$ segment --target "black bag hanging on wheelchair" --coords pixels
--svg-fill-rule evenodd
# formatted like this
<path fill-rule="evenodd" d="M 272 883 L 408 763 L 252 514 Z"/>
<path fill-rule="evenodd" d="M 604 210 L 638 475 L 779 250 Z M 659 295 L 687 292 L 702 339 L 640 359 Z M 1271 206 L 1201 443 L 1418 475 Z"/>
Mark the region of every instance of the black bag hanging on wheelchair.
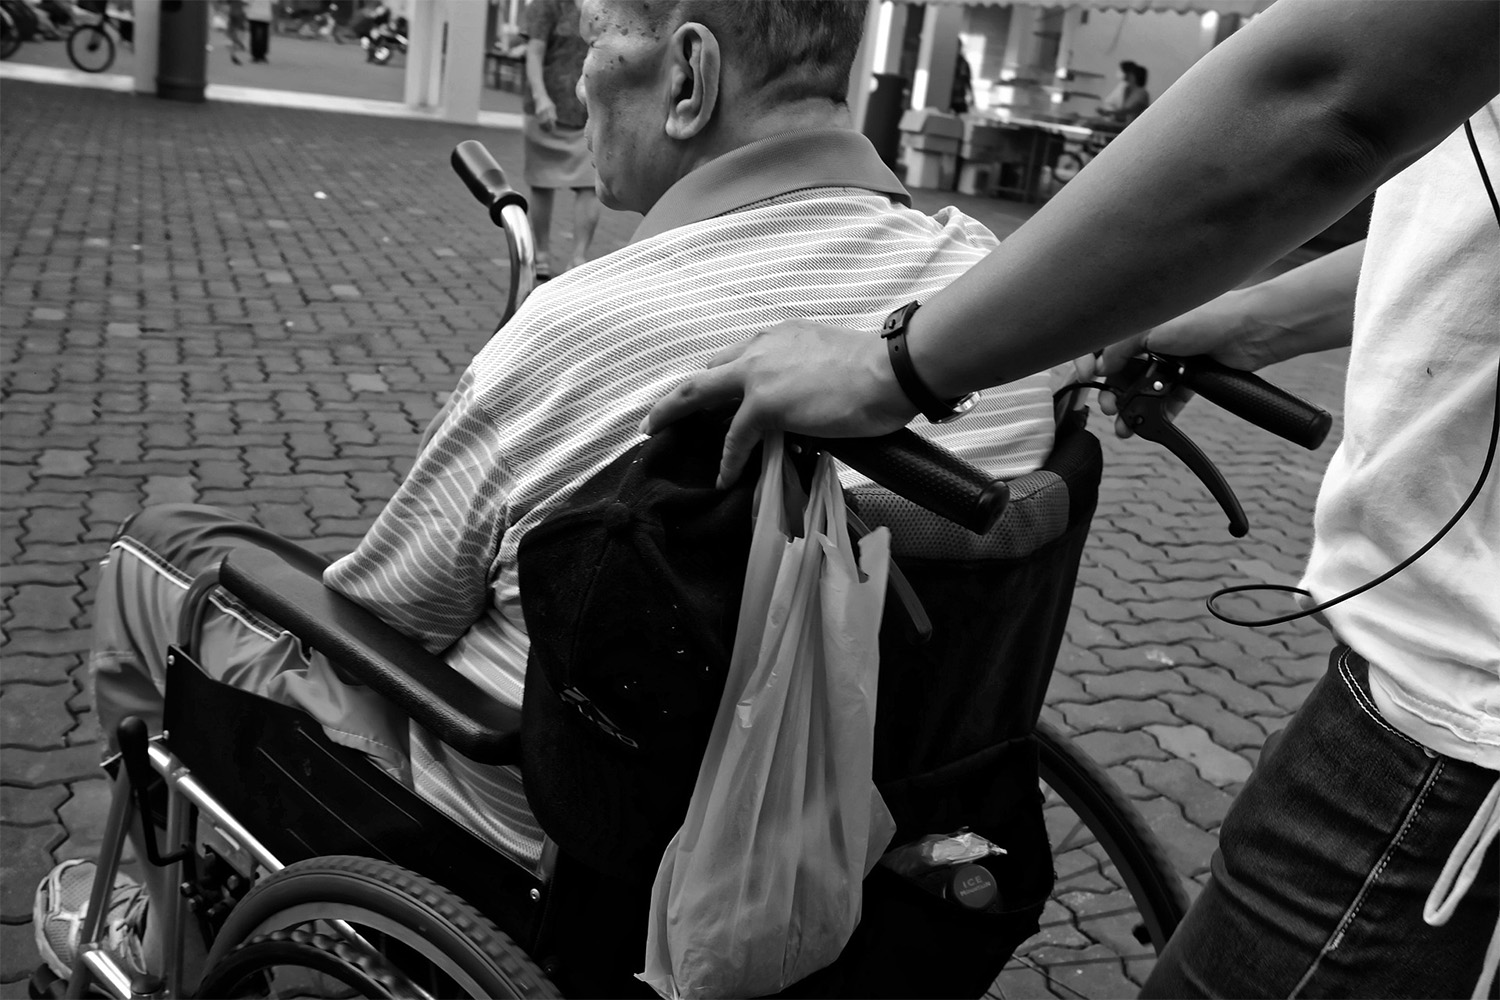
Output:
<path fill-rule="evenodd" d="M 881 637 L 881 697 L 877 711 L 875 779 L 898 824 L 895 845 L 968 827 L 1006 850 L 982 861 L 996 882 L 997 898 L 985 911 L 970 910 L 880 866 L 867 878 L 861 924 L 839 961 L 789 989 L 788 995 L 977 995 L 986 989 L 1017 944 L 1033 935 L 1053 878 L 1038 786 L 1034 728 L 1069 608 L 1071 591 L 1097 493 L 1098 443 L 1080 428 L 1063 434 L 1053 460 L 993 537 L 933 528 L 934 517 L 878 487 L 851 492 L 850 508 L 894 529 L 900 563 L 934 621 L 933 640 L 917 642 L 899 614 L 887 614 Z M 565 854 L 620 884 L 649 886 L 667 844 L 683 820 L 728 667 L 749 540 L 753 480 L 721 492 L 714 486 L 724 427 L 706 416 L 677 426 L 631 449 L 582 486 L 566 505 L 529 532 L 519 548 L 520 587 L 531 647 L 523 709 L 523 762 L 529 801 L 543 828 Z M 644 926 L 646 913 L 624 910 L 619 919 Z M 1028 518 L 1027 501 L 1051 514 Z"/>

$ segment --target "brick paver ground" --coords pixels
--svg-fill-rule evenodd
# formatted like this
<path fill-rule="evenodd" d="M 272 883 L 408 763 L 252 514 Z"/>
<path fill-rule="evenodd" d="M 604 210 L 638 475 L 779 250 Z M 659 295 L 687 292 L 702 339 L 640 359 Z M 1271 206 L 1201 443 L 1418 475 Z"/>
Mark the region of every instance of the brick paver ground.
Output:
<path fill-rule="evenodd" d="M 0 164 L 4 274 L 0 300 L 3 418 L 0 624 L 5 642 L 0 705 L 0 998 L 20 995 L 35 959 L 29 925 L 33 885 L 55 860 L 89 853 L 98 841 L 106 795 L 96 764 L 100 736 L 85 690 L 84 653 L 96 563 L 117 523 L 145 501 L 193 500 L 225 506 L 328 553 L 347 551 L 395 488 L 411 460 L 419 432 L 492 328 L 505 277 L 503 243 L 450 173 L 446 156 L 473 128 L 223 104 L 184 105 L 125 95 L 6 82 Z M 1323 668 L 1324 638 L 1308 623 L 1252 632 L 1220 624 L 1205 613 L 1201 599 L 1218 584 L 1293 579 L 1307 551 L 1316 482 L 1333 444 L 1308 454 L 1199 403 L 1180 420 L 1238 490 L 1253 523 L 1249 539 L 1232 541 L 1208 492 L 1157 446 L 1106 437 L 1107 479 L 1046 713 L 1112 772 L 1162 838 L 1181 872 L 1201 880 L 1223 812 L 1251 768 L 1264 737 L 1282 725 Z M 1335 354 L 1278 366 L 1271 377 L 1338 412 L 1343 358 Z M 928 211 L 952 200 L 1006 234 L 1030 213 L 1016 204 L 921 192 L 917 203 Z M 519 172 L 520 142 L 515 132 L 481 135 L 505 168 Z M 627 240 L 636 217 L 606 212 L 599 250 Z"/>
<path fill-rule="evenodd" d="M 267 64 L 254 64 L 241 52 L 239 65 L 231 63 L 229 42 L 223 32 L 213 31 L 205 69 L 206 83 L 246 87 L 254 87 L 395 102 L 403 101 L 405 74 L 405 54 L 396 54 L 389 65 L 381 66 L 368 61 L 358 44 L 339 44 L 276 34 L 271 37 Z M 14 64 L 73 70 L 64 41 L 33 40 L 22 45 L 8 61 Z M 515 93 L 493 89 L 486 85 L 480 91 L 481 110 L 521 113 L 521 96 Z M 106 74 L 132 75 L 136 60 L 132 49 L 121 45 Z"/>

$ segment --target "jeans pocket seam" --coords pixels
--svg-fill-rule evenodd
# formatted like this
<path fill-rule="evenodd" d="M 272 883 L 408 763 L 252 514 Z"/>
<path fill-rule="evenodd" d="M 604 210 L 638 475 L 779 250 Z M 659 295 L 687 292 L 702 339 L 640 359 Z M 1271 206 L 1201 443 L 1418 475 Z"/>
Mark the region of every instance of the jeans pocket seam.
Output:
<path fill-rule="evenodd" d="M 1388 843 L 1374 867 L 1370 870 L 1356 895 L 1330 937 L 1288 997 L 1297 997 L 1317 971 L 1323 959 L 1337 950 L 1396 851 L 1414 826 L 1430 791 L 1435 785 L 1442 773 L 1444 761 L 1439 757 L 1433 763 L 1393 839 Z"/>

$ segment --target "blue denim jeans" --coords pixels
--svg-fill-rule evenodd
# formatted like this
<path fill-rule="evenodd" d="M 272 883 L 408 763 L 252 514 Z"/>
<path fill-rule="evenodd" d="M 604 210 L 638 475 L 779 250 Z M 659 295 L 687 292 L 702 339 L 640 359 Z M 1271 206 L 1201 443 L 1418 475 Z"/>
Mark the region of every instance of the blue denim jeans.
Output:
<path fill-rule="evenodd" d="M 1267 740 L 1259 764 L 1224 820 L 1209 882 L 1161 956 L 1141 995 L 1152 997 L 1470 997 L 1487 947 L 1500 915 L 1500 842 L 1492 845 L 1469 892 L 1445 926 L 1432 928 L 1423 921 L 1423 906 L 1448 856 L 1498 777 L 1494 771 L 1436 754 L 1394 730 L 1383 719 L 1369 696 L 1367 662 L 1342 645 L 1330 656 L 1330 667 L 1285 730 Z"/>

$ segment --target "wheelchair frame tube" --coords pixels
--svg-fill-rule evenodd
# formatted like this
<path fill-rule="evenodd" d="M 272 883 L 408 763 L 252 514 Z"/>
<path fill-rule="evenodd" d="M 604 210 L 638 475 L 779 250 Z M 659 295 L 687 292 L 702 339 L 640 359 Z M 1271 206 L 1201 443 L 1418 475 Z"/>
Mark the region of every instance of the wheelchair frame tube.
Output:
<path fill-rule="evenodd" d="M 154 739 L 147 747 L 153 769 L 167 781 L 169 787 L 168 814 L 169 833 L 177 834 L 168 843 L 186 843 L 191 834 L 189 805 L 196 807 L 217 830 L 251 855 L 257 864 L 273 874 L 287 867 L 212 796 L 182 763 Z M 190 919 L 186 897 L 178 893 L 163 931 L 163 940 L 172 944 L 166 991 L 170 997 L 184 996 L 184 938 Z M 128 1000 L 133 996 L 128 977 L 108 955 L 95 949 L 89 967 L 99 966 L 101 983 L 111 987 L 123 984 L 123 992 L 116 993 L 119 1000 Z M 375 951 L 356 929 L 343 920 L 332 920 L 328 923 L 348 940 L 370 951 Z M 126 777 L 124 787 L 117 785 L 116 796 L 111 805 L 112 821 L 116 802 L 124 800 L 128 812 L 131 799 Z M 173 884 L 181 878 L 181 861 L 169 866 Z M 117 864 L 120 853 L 118 848 L 111 853 L 111 868 Z M 123 845 L 123 829 L 117 836 Z M 69 996 L 82 995 L 70 989 Z M 105 844 L 114 842 L 106 835 Z"/>
<path fill-rule="evenodd" d="M 119 1000 L 130 1000 L 136 995 L 133 991 L 130 976 L 111 956 L 97 945 L 91 945 L 81 950 L 69 986 L 68 997 L 82 997 L 82 993 L 73 989 L 73 981 L 85 973 L 88 983 L 106 990 Z"/>
<path fill-rule="evenodd" d="M 513 268 L 508 299 L 501 322 L 502 327 L 512 317 L 535 287 L 536 259 L 534 239 L 525 208 L 520 205 L 510 204 L 501 209 L 501 220 L 510 253 Z"/>
<path fill-rule="evenodd" d="M 197 808 L 217 827 L 249 852 L 257 862 L 274 874 L 286 866 L 214 799 L 185 766 L 166 749 L 153 741 L 149 748 L 153 768 L 167 780 L 174 797 L 179 795 Z M 169 823 L 172 807 L 169 799 Z"/>
<path fill-rule="evenodd" d="M 248 851 L 258 864 L 274 873 L 286 867 L 208 792 L 179 760 L 154 739 L 147 747 L 152 768 L 168 783 L 168 842 L 175 844 L 188 843 L 192 837 L 190 805 L 197 808 L 202 815 L 223 834 Z M 166 943 L 168 964 L 166 980 L 166 994 L 172 997 L 185 996 L 184 969 L 185 937 L 191 921 L 187 898 L 180 891 L 167 909 L 167 922 L 161 931 L 161 939 Z M 182 875 L 182 861 L 177 861 L 168 867 L 168 884 L 179 885 Z M 128 784 L 123 787 L 117 785 L 116 796 L 130 799 Z M 127 983 L 127 991 L 119 995 L 122 1000 L 132 997 Z M 113 857 L 118 860 L 118 848 Z"/>
<path fill-rule="evenodd" d="M 116 777 L 87 911 L 80 932 L 80 950 L 66 988 L 66 997 L 81 997 L 91 981 L 96 981 L 122 999 L 131 997 L 129 977 L 108 954 L 100 951 L 96 943 L 107 911 L 129 823 L 134 811 L 128 774 L 122 765 Z"/>
<path fill-rule="evenodd" d="M 191 921 L 188 898 L 179 890 L 173 894 L 170 930 L 175 933 L 162 939 L 177 942 L 167 958 L 166 978 L 171 996 L 183 995 L 184 973 L 185 932 Z M 191 845 L 193 834 L 190 809 L 181 794 L 169 794 L 167 812 L 167 843 L 175 853 L 178 845 Z M 180 859 L 167 866 L 167 885 L 174 887 L 180 886 L 184 879 L 184 863 Z M 148 821 L 148 817 L 142 817 L 143 824 Z"/>

